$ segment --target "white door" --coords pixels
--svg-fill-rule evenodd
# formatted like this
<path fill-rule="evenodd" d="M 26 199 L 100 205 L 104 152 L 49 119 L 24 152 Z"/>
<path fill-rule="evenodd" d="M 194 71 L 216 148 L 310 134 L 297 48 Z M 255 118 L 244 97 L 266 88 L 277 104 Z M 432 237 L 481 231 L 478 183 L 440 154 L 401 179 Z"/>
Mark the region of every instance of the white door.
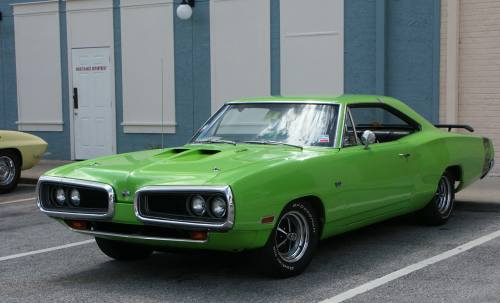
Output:
<path fill-rule="evenodd" d="M 84 48 L 84 49 L 72 49 L 73 73 L 73 108 L 75 159 L 86 159 L 113 154 L 113 142 L 114 138 L 112 93 L 110 48 Z"/>

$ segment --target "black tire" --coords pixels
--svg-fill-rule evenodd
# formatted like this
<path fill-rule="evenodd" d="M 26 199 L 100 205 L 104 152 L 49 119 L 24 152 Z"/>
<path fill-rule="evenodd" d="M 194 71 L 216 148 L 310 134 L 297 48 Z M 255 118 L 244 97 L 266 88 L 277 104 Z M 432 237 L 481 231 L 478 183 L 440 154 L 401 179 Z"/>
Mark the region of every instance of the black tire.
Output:
<path fill-rule="evenodd" d="M 297 201 L 289 204 L 282 212 L 265 246 L 259 250 L 257 262 L 262 271 L 268 276 L 280 278 L 285 278 L 295 276 L 303 272 L 309 264 L 317 247 L 319 241 L 321 230 L 320 220 L 314 208 L 308 203 Z M 302 248 L 300 243 L 303 243 Z"/>
<path fill-rule="evenodd" d="M 101 251 L 108 256 L 116 260 L 121 261 L 128 261 L 139 260 L 144 259 L 148 257 L 152 254 L 153 250 L 145 246 L 119 241 L 112 240 L 101 238 L 95 238 L 97 244 Z"/>
<path fill-rule="evenodd" d="M 18 154 L 10 150 L 0 150 L 0 194 L 6 193 L 10 192 L 16 188 L 18 184 L 21 172 L 21 160 L 18 155 Z"/>
<path fill-rule="evenodd" d="M 437 226 L 445 224 L 448 220 L 453 210 L 454 205 L 455 193 L 455 187 L 454 189 L 455 180 L 454 176 L 448 172 L 445 172 L 441 177 L 438 183 L 436 193 L 432 200 L 421 210 L 417 213 L 420 219 L 423 223 L 428 225 Z"/>

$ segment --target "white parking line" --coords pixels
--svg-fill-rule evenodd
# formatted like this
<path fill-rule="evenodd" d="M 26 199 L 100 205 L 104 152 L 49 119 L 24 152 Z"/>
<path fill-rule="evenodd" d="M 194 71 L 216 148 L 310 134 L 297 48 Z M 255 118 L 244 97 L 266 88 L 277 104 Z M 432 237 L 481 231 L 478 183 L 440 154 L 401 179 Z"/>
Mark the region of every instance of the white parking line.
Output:
<path fill-rule="evenodd" d="M 60 250 L 77 246 L 85 245 L 88 244 L 93 243 L 96 241 L 93 239 L 84 241 L 78 242 L 76 242 L 64 245 L 47 248 L 28 252 L 11 255 L 2 257 L 0 257 L 0 262 L 28 256 L 40 254 L 53 251 Z"/>
<path fill-rule="evenodd" d="M 424 260 L 401 269 L 379 278 L 371 281 L 320 302 L 322 303 L 338 303 L 352 298 L 356 296 L 367 292 L 390 282 L 397 279 L 419 270 L 467 251 L 499 237 L 500 237 L 500 230 L 489 234 L 466 243 L 455 248 L 444 252 L 440 254 Z"/>
<path fill-rule="evenodd" d="M 30 198 L 21 199 L 10 201 L 4 202 L 0 202 L 0 205 L 4 205 L 17 203 L 24 202 L 32 200 L 35 200 L 36 198 L 37 197 L 32 197 Z"/>

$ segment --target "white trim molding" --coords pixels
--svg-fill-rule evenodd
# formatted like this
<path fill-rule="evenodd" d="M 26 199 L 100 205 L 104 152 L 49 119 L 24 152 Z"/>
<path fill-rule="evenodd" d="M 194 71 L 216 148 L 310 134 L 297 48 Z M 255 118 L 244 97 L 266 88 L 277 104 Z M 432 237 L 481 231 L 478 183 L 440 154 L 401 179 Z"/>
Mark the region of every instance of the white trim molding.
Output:
<path fill-rule="evenodd" d="M 41 131 L 58 132 L 63 131 L 63 125 L 64 125 L 63 121 L 15 121 L 16 125 L 18 125 L 18 129 L 21 131 Z"/>
<path fill-rule="evenodd" d="M 105 9 L 112 9 L 113 7 L 113 1 L 111 0 L 65 0 L 68 4 L 71 3 L 70 7 L 67 5 L 66 11 L 68 12 L 85 11 L 93 11 Z"/>
<path fill-rule="evenodd" d="M 164 133 L 173 134 L 176 132 L 176 128 L 177 124 L 174 122 L 170 122 L 168 121 L 164 123 L 142 122 L 122 122 L 121 125 L 122 127 L 123 125 L 124 133 Z"/>
<path fill-rule="evenodd" d="M 10 5 L 14 8 L 13 16 L 28 15 L 38 15 L 54 13 L 58 13 L 59 9 L 58 0 L 51 0 L 49 1 L 39 1 L 20 3 L 15 3 Z"/>

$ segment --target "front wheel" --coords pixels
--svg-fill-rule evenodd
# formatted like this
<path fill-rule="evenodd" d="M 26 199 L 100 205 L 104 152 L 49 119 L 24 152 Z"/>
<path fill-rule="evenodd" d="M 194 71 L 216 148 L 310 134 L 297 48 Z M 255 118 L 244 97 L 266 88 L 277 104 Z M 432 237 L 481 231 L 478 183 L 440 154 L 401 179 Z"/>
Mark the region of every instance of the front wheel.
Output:
<path fill-rule="evenodd" d="M 265 246 L 260 251 L 259 262 L 263 271 L 270 276 L 284 278 L 294 276 L 303 272 L 310 262 L 319 241 L 320 233 L 320 226 L 318 217 L 315 211 L 308 203 L 298 202 L 292 202 L 283 211 Z"/>
<path fill-rule="evenodd" d="M 145 246 L 119 241 L 112 240 L 101 238 L 95 238 L 97 244 L 101 251 L 108 256 L 116 260 L 123 261 L 130 261 L 144 259 L 148 257 L 152 254 L 153 250 Z"/>
<path fill-rule="evenodd" d="M 0 151 L 0 193 L 8 193 L 16 188 L 19 180 L 21 169 L 21 161 L 16 153 L 8 150 L 3 150 L 5 151 Z"/>
<path fill-rule="evenodd" d="M 425 208 L 419 211 L 418 214 L 422 221 L 426 224 L 435 226 L 445 224 L 449 218 L 452 212 L 454 204 L 454 184 L 455 180 L 453 176 L 449 172 L 445 172 L 440 178 L 436 192 L 432 200 L 427 204 Z"/>

